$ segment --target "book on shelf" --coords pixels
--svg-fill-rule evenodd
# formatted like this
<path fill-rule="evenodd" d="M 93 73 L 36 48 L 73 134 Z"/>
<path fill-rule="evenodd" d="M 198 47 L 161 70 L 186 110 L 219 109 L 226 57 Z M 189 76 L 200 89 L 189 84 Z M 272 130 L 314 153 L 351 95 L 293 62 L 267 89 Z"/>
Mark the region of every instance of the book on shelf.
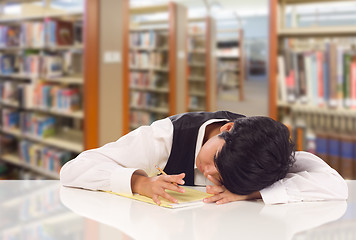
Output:
<path fill-rule="evenodd" d="M 168 53 L 166 52 L 149 52 L 135 51 L 131 51 L 129 55 L 130 61 L 130 65 L 131 67 L 144 68 L 150 68 L 154 67 L 161 68 L 167 68 L 168 66 Z"/>
<path fill-rule="evenodd" d="M 46 78 L 50 78 L 59 77 L 63 75 L 63 58 L 60 56 L 52 54 L 45 54 L 42 56 L 41 57 L 40 72 L 40 76 Z"/>
<path fill-rule="evenodd" d="M 150 112 L 138 111 L 132 110 L 130 113 L 130 120 L 132 128 L 136 128 L 140 126 L 146 125 L 150 125 L 153 122 L 158 119 L 158 114 Z"/>
<path fill-rule="evenodd" d="M 25 22 L 21 24 L 21 46 L 24 47 L 44 47 L 45 45 L 45 31 L 44 24 L 45 23 L 41 22 L 36 21 L 38 22 Z"/>
<path fill-rule="evenodd" d="M 21 160 L 29 164 L 49 171 L 58 173 L 61 167 L 68 161 L 72 158 L 71 152 L 55 149 L 57 148 L 50 147 L 40 144 L 25 140 L 21 140 L 19 144 L 19 155 Z"/>
<path fill-rule="evenodd" d="M 74 24 L 74 22 L 47 18 L 43 21 L 31 21 L 23 22 L 19 24 L 7 25 L 0 25 L 0 47 L 16 47 L 37 48 L 41 48 L 47 46 L 65 46 L 82 43 L 82 24 L 79 22 Z"/>
<path fill-rule="evenodd" d="M 73 22 L 47 18 L 46 20 L 45 18 L 45 28 L 46 30 L 45 35 L 46 43 L 50 46 L 57 46 L 73 45 L 74 41 L 74 26 Z"/>
<path fill-rule="evenodd" d="M 356 109 L 356 52 L 353 51 L 350 46 L 343 44 L 338 45 L 335 41 L 327 42 L 317 47 L 312 45 L 309 49 L 294 48 L 289 43 L 294 41 L 289 39 L 285 41 L 287 44 L 283 50 L 283 54 L 279 55 L 278 60 L 278 67 L 279 71 L 278 75 L 279 99 L 283 102 L 308 104 L 321 107 L 339 108 Z"/>
<path fill-rule="evenodd" d="M 8 129 L 19 128 L 20 120 L 20 113 L 18 110 L 9 108 L 2 108 L 1 111 L 1 120 L 2 126 L 4 129 Z"/>
<path fill-rule="evenodd" d="M 168 35 L 163 32 L 156 31 L 152 30 L 144 30 L 146 31 L 134 32 L 130 32 L 129 39 L 131 48 L 141 48 L 145 49 L 156 48 L 167 48 L 168 44 Z"/>
<path fill-rule="evenodd" d="M 20 46 L 21 27 L 20 25 L 19 25 L 10 25 L 5 27 L 7 28 L 6 32 L 6 37 L 5 35 L 6 42 L 6 46 L 11 47 L 16 47 Z"/>
<path fill-rule="evenodd" d="M 293 126 L 292 129 L 292 137 L 296 145 L 297 150 L 307 151 L 315 154 L 325 161 L 329 165 L 341 174 L 344 178 L 348 179 L 352 179 L 356 178 L 356 139 L 352 133 L 344 133 L 339 131 L 335 131 L 331 129 L 318 129 L 314 130 L 299 126 Z"/>
<path fill-rule="evenodd" d="M 48 115 L 35 113 L 31 112 L 22 112 L 20 115 L 20 124 L 21 132 L 24 134 L 38 138 L 44 138 L 48 137 L 53 136 L 55 135 L 56 129 L 55 128 L 56 118 Z"/>
<path fill-rule="evenodd" d="M 16 56 L 12 54 L 1 54 L 0 52 L 0 73 L 3 74 L 11 74 L 17 71 L 17 64 L 15 63 L 18 63 L 18 56 Z"/>
<path fill-rule="evenodd" d="M 41 109 L 46 109 L 61 112 L 73 112 L 79 110 L 81 107 L 81 96 L 80 91 L 78 87 L 64 87 L 47 83 L 42 82 L 35 85 L 33 90 L 34 92 L 32 101 L 33 101 L 32 106 L 37 107 Z"/>
<path fill-rule="evenodd" d="M 0 135 L 0 155 L 9 154 L 11 154 L 17 151 L 18 148 L 17 143 L 17 139 L 13 136 L 5 134 L 1 134 L 3 135 Z"/>

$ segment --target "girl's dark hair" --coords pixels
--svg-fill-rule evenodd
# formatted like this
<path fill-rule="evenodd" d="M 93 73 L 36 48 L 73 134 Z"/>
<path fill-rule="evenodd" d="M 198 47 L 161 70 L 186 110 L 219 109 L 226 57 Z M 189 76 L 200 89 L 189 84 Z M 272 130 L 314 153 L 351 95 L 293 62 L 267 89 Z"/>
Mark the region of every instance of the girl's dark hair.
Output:
<path fill-rule="evenodd" d="M 218 135 L 226 141 L 219 154 L 215 157 L 215 164 L 221 176 L 221 182 L 230 192 L 241 195 L 247 195 L 253 192 L 258 191 L 271 185 L 275 182 L 285 177 L 294 162 L 294 144 L 290 138 L 290 133 L 287 127 L 283 124 L 267 117 L 248 117 L 244 118 L 240 118 L 234 121 L 234 125 L 231 131 L 224 132 Z"/>

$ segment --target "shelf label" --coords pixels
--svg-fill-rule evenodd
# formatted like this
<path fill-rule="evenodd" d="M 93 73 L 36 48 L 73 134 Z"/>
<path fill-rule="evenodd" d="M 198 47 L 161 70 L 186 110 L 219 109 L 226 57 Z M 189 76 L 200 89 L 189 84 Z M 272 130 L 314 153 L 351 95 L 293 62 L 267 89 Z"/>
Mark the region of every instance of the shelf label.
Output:
<path fill-rule="evenodd" d="M 185 57 L 185 52 L 183 51 L 178 51 L 178 59 L 184 59 Z"/>
<path fill-rule="evenodd" d="M 120 63 L 122 60 L 121 56 L 121 52 L 115 51 L 106 51 L 105 53 L 104 51 L 103 62 L 106 63 Z"/>

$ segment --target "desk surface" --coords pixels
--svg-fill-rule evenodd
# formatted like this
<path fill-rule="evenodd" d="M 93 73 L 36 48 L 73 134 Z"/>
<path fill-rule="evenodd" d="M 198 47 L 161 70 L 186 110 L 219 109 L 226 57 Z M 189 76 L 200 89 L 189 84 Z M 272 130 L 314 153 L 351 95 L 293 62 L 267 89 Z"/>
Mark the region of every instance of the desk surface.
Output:
<path fill-rule="evenodd" d="M 58 181 L 0 181 L 0 239 L 104 239 L 156 239 L 231 239 L 232 237 L 240 239 L 269 239 L 278 240 L 327 239 L 331 236 L 335 239 L 345 239 L 349 236 L 356 237 L 356 181 L 348 181 L 349 191 L 349 199 L 345 201 L 312 202 L 274 205 L 265 205 L 261 200 L 236 202 L 223 205 L 207 204 L 198 207 L 178 209 L 167 209 L 114 195 L 108 193 L 61 187 Z"/>

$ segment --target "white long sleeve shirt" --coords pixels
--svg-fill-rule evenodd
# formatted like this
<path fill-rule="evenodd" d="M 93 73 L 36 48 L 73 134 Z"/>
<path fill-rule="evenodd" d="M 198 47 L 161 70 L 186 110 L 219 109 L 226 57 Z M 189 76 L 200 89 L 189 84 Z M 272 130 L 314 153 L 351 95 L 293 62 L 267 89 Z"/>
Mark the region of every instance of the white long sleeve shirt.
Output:
<path fill-rule="evenodd" d="M 74 159 L 66 163 L 62 168 L 60 174 L 61 185 L 96 190 L 112 191 L 119 193 L 132 193 L 131 188 L 131 178 L 133 173 L 139 170 L 143 171 L 149 176 L 153 176 L 157 174 L 156 165 L 163 169 L 166 165 L 170 154 L 173 136 L 173 125 L 169 118 L 156 121 L 149 126 L 142 126 L 117 140 L 116 142 L 109 143 L 99 148 L 85 151 L 80 154 Z M 285 178 L 260 191 L 263 201 L 267 204 L 283 203 L 303 201 L 332 200 L 340 200 L 347 199 L 348 193 L 348 189 L 345 181 L 335 170 L 330 167 L 320 158 L 310 153 L 304 152 L 296 152 L 295 159 L 295 163 Z M 205 131 L 205 127 L 211 123 L 224 120 L 218 119 L 213 119 L 204 123 L 200 128 L 197 140 L 196 155 L 198 154 L 201 148 Z M 210 183 L 199 170 L 195 167 L 194 184 L 204 186 Z"/>

